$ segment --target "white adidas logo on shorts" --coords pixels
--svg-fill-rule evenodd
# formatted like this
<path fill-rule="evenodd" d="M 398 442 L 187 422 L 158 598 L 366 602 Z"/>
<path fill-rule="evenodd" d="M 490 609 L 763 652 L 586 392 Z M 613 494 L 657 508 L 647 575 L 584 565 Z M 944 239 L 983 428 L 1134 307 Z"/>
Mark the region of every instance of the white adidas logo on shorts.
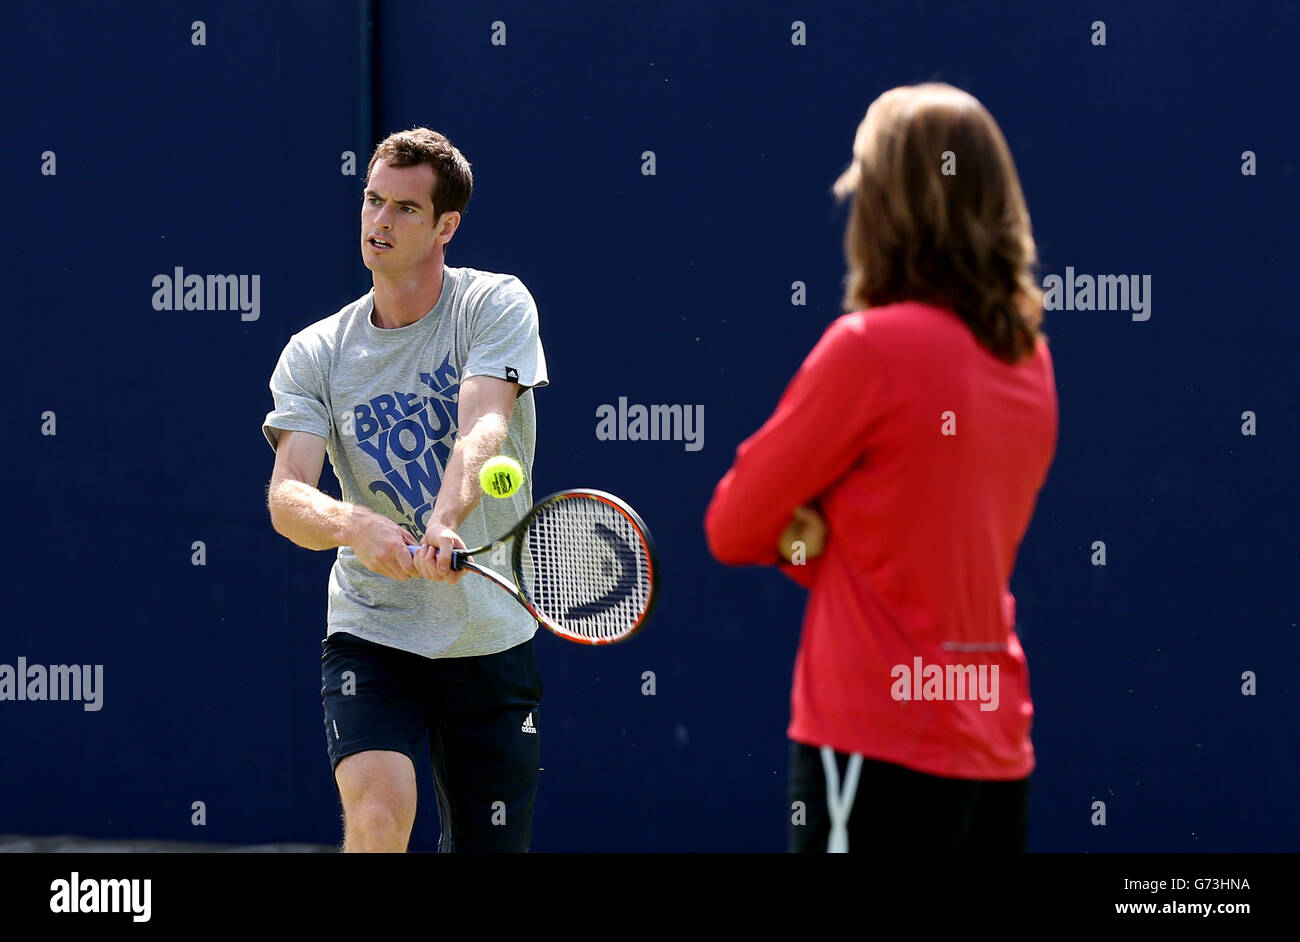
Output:
<path fill-rule="evenodd" d="M 532 712 L 530 712 L 525 719 L 521 727 L 521 731 L 525 733 L 537 734 L 537 729 L 534 724 Z"/>

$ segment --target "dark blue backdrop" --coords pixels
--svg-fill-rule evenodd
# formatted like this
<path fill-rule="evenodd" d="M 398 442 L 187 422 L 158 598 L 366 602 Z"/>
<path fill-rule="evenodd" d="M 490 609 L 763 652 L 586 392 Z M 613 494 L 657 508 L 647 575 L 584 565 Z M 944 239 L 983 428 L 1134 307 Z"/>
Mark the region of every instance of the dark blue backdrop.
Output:
<path fill-rule="evenodd" d="M 260 435 L 270 370 L 289 335 L 368 289 L 356 242 L 361 174 L 378 134 L 422 123 L 446 132 L 474 164 L 476 190 L 447 262 L 518 274 L 536 296 L 553 384 L 540 392 L 535 492 L 588 484 L 623 494 L 651 523 L 664 556 L 664 596 L 650 629 L 625 647 L 589 651 L 538 635 L 546 690 L 535 850 L 782 850 L 786 818 L 784 729 L 803 592 L 772 571 L 731 571 L 710 562 L 700 523 L 713 486 L 839 306 L 843 215 L 829 197 L 867 103 L 890 86 L 938 78 L 975 93 L 999 120 L 1018 162 L 1046 273 L 1141 273 L 1153 278 L 1150 321 L 1119 312 L 1048 312 L 1062 410 L 1059 450 L 1013 578 L 1037 710 L 1031 850 L 1296 850 L 1300 845 L 1296 750 L 1295 348 L 1297 7 L 1040 3 L 861 2 L 585 4 L 376 3 L 371 61 L 356 2 L 241 2 L 214 5 L 18 3 L 4 35 L 9 284 L 3 610 L 0 662 L 104 664 L 103 710 L 88 713 L 75 703 L 0 702 L 0 832 L 247 842 L 339 840 L 338 808 L 321 732 L 319 657 L 330 554 L 300 551 L 272 532 L 263 502 L 273 456 Z M 705 405 L 704 444 L 597 441 L 596 407 L 619 400 Z M 174 270 L 261 276 L 261 317 L 243 322 L 238 311 L 154 311 L 152 278 Z M 413 848 L 432 848 L 438 828 L 426 764 Z M 806 22 L 807 46 L 791 45 L 792 21 Z M 1091 565 L 1093 541 L 1106 541 L 1108 565 Z M 791 306 L 793 281 L 807 284 L 807 306 Z M 1258 175 L 1240 173 L 1244 150 L 1257 153 Z M 1242 696 L 1242 672 L 1256 672 L 1258 694 Z M 1092 45 L 1092 21 L 1106 22 L 1107 45 Z M 1093 801 L 1106 801 L 1106 826 L 1091 824 Z M 1257 415 L 1258 435 L 1241 435 L 1244 411 Z M 193 801 L 207 805 L 206 826 L 191 825 Z M 643 671 L 655 672 L 657 695 L 642 696 Z M 206 566 L 191 564 L 193 541 L 206 544 Z M 645 150 L 655 151 L 657 174 L 641 174 Z M 505 22 L 506 45 L 492 45 L 493 21 Z"/>

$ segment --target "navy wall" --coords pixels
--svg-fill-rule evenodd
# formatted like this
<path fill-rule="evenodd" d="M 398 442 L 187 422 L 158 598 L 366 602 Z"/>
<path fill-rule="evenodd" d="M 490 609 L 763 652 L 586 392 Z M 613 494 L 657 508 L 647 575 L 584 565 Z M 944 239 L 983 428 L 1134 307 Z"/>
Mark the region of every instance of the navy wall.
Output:
<path fill-rule="evenodd" d="M 590 651 L 541 635 L 543 761 L 535 850 L 782 850 L 785 841 L 785 721 L 804 592 L 772 571 L 727 570 L 708 559 L 700 522 L 713 486 L 839 307 L 843 214 L 828 196 L 868 102 L 893 85 L 939 78 L 976 94 L 1000 121 L 1019 166 L 1046 273 L 1150 274 L 1151 319 L 1114 311 L 1048 312 L 1062 410 L 1059 450 L 1013 578 L 1037 711 L 1031 850 L 1297 850 L 1297 558 L 1294 279 L 1296 6 L 1278 2 L 1227 12 L 1214 5 L 877 3 L 537 4 L 376 3 L 372 101 L 356 3 L 245 2 L 195 7 L 168 3 L 18 3 L 3 40 L 10 299 L 3 388 L 9 407 L 2 479 L 7 501 L 0 664 L 103 664 L 103 706 L 0 701 L 0 831 L 238 842 L 338 841 L 338 813 L 321 728 L 319 660 L 330 554 L 298 550 L 271 531 L 263 501 L 273 455 L 260 436 L 270 370 L 289 335 L 368 289 L 355 241 L 361 177 L 377 133 L 423 123 L 447 133 L 473 163 L 477 188 L 447 262 L 518 274 L 537 297 L 552 384 L 540 392 L 535 492 L 588 484 L 624 495 L 651 524 L 664 558 L 664 595 L 652 625 L 633 644 Z M 595 411 L 618 401 L 704 405 L 704 444 L 597 441 Z M 153 310 L 153 277 L 185 272 L 260 275 L 260 313 Z M 438 829 L 426 764 L 413 848 L 431 849 Z M 807 46 L 791 45 L 792 21 L 806 22 Z M 1093 541 L 1106 541 L 1107 566 L 1091 564 Z M 806 283 L 807 305 L 791 305 L 792 281 Z M 1107 802 L 1106 826 L 1091 824 L 1093 801 Z M 191 825 L 192 802 L 206 803 L 207 825 Z M 1092 45 L 1092 21 L 1105 21 L 1107 45 Z M 1256 152 L 1257 175 L 1241 174 L 1244 150 Z M 1257 694 L 1242 696 L 1243 671 L 1256 673 Z M 1256 414 L 1257 435 L 1242 435 L 1244 411 Z M 193 542 L 206 544 L 206 566 L 192 565 Z M 642 695 L 644 671 L 655 672 L 656 696 Z M 645 150 L 655 151 L 656 175 L 642 175 Z M 206 45 L 192 45 L 194 20 L 204 21 Z M 57 174 L 42 174 L 43 152 L 54 151 Z"/>

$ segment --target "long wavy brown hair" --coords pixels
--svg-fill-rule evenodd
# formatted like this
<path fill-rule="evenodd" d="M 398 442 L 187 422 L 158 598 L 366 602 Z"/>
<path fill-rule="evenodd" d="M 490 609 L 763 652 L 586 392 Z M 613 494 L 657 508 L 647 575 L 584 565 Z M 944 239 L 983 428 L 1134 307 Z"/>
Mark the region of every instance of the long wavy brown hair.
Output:
<path fill-rule="evenodd" d="M 947 84 L 929 83 L 889 89 L 871 104 L 855 135 L 852 163 L 832 188 L 841 200 L 853 198 L 844 241 L 848 270 L 843 308 L 849 312 L 911 299 L 951 308 L 968 324 L 979 342 L 1004 361 L 1014 363 L 1032 354 L 1041 333 L 1043 295 L 1033 273 L 1037 258 L 1031 223 L 1012 156 L 998 125 L 976 97 Z"/>

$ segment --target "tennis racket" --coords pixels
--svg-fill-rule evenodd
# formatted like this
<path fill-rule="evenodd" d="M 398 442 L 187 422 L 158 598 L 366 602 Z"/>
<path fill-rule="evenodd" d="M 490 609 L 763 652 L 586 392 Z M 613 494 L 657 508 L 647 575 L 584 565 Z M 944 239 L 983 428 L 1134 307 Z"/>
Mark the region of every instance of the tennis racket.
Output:
<path fill-rule="evenodd" d="M 452 552 L 451 569 L 471 571 L 489 579 L 513 596 L 540 624 L 564 639 L 595 646 L 623 641 L 635 634 L 650 616 L 657 597 L 658 562 L 655 547 L 645 523 L 629 505 L 614 495 L 593 489 L 565 489 L 541 500 L 508 532 L 489 545 Z M 493 569 L 475 562 L 471 557 L 490 552 L 502 552 L 509 541 L 513 582 Z"/>

